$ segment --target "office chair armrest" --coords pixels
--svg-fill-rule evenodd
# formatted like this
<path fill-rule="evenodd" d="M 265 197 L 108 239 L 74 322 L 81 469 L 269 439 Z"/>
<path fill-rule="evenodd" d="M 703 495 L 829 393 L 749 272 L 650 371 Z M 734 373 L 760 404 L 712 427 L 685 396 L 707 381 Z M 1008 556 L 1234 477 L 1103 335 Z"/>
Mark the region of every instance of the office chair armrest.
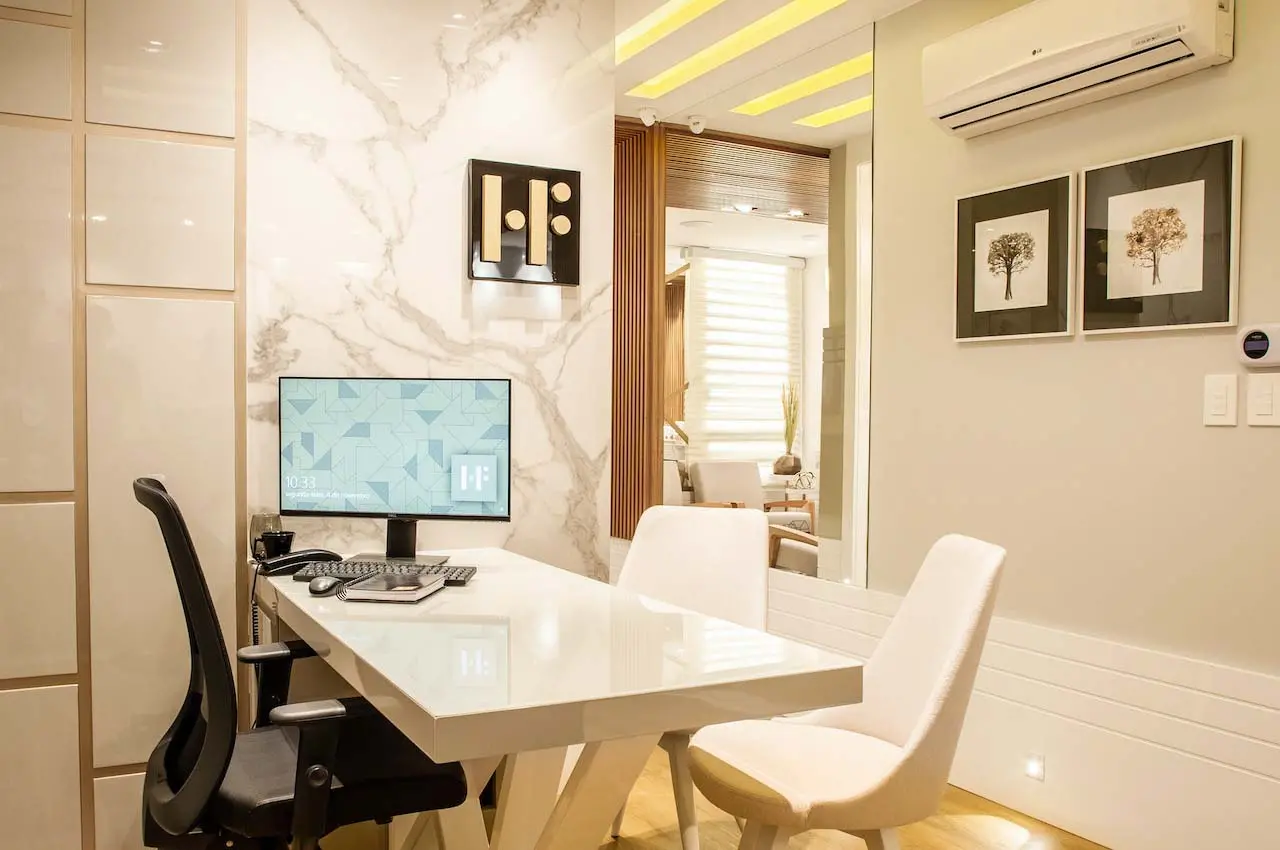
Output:
<path fill-rule="evenodd" d="M 269 721 L 275 725 L 296 727 L 299 733 L 298 756 L 295 777 L 292 834 L 299 850 L 318 850 L 319 839 L 325 834 L 328 818 L 329 797 L 340 737 L 344 721 L 374 712 L 373 707 L 362 698 L 332 699 L 278 706 L 269 713 Z"/>
<path fill-rule="evenodd" d="M 254 728 L 268 725 L 270 713 L 287 702 L 290 684 L 293 659 L 315 657 L 317 652 L 304 642 L 296 640 L 243 647 L 237 651 L 237 657 L 240 662 L 254 665 L 258 692 L 257 704 L 255 712 Z"/>
<path fill-rule="evenodd" d="M 315 657 L 317 653 L 303 641 L 296 641 L 279 642 L 242 647 L 237 652 L 237 659 L 242 663 L 257 665 L 273 661 L 290 660 L 302 658 Z"/>

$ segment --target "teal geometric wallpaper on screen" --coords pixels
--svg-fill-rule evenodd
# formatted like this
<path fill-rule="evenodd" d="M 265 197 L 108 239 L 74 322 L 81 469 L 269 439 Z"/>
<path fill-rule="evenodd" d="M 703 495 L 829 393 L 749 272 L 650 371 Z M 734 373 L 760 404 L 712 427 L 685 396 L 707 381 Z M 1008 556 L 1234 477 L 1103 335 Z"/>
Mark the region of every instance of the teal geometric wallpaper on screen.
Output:
<path fill-rule="evenodd" d="M 427 380 L 302 378 L 280 378 L 280 510 L 315 513 L 509 518 L 510 442 L 510 383 L 504 380 L 436 379 Z"/>

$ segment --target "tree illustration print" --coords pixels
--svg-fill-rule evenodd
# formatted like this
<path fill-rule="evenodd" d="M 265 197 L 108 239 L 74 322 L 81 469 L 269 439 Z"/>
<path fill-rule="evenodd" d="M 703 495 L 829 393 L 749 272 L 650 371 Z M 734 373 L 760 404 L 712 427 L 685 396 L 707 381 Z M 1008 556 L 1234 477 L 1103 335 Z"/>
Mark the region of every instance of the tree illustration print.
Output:
<path fill-rule="evenodd" d="M 988 268 L 993 275 L 1004 275 L 1005 289 L 1004 299 L 1008 301 L 1013 300 L 1012 282 L 1014 274 L 1026 270 L 1035 258 L 1035 240 L 1029 232 L 1013 232 L 1004 234 L 991 242 L 987 258 Z"/>
<path fill-rule="evenodd" d="M 1152 287 L 1161 285 L 1160 264 L 1162 258 L 1181 249 L 1188 237 L 1187 226 L 1179 210 L 1175 207 L 1146 208 L 1132 219 L 1131 229 L 1126 233 L 1127 256 L 1138 265 L 1152 270 Z"/>

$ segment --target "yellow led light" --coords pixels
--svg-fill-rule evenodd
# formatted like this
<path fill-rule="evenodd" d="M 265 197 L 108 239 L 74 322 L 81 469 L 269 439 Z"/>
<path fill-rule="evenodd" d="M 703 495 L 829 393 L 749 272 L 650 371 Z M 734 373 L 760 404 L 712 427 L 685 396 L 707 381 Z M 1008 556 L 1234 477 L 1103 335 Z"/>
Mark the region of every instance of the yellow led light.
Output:
<path fill-rule="evenodd" d="M 731 112 L 752 116 L 760 115 L 832 87 L 869 74 L 873 67 L 873 54 L 868 52 L 862 55 L 838 64 L 783 86 L 733 108 Z"/>
<path fill-rule="evenodd" d="M 725 0 L 670 0 L 615 37 L 615 63 L 621 64 L 722 3 Z"/>
<path fill-rule="evenodd" d="M 872 108 L 872 94 L 862 97 L 813 114 L 792 122 L 797 125 L 813 128 L 819 128 L 869 112 Z"/>
<path fill-rule="evenodd" d="M 627 92 L 629 96 L 648 99 L 658 98 L 794 29 L 843 4 L 848 0 L 792 0 L 792 1 L 671 67 Z"/>

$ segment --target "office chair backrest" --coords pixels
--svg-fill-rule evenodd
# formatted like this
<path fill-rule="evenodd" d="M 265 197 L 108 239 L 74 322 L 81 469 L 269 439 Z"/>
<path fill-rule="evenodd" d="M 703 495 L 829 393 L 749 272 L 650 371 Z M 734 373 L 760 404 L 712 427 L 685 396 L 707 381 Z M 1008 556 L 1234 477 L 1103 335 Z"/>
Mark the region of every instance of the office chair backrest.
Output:
<path fill-rule="evenodd" d="M 740 461 L 704 461 L 690 464 L 690 476 L 696 502 L 742 502 L 746 508 L 762 510 L 764 506 L 764 490 L 758 465 L 754 462 Z"/>
<path fill-rule="evenodd" d="M 211 797 L 222 782 L 230 761 L 236 735 L 237 709 L 232 671 L 213 603 L 187 527 L 178 506 L 158 480 L 143 478 L 134 481 L 135 499 L 156 516 L 167 549 L 185 615 L 191 655 L 191 671 L 188 691 L 177 716 L 148 760 L 144 789 L 145 808 L 157 825 L 172 835 L 183 835 L 197 825 Z"/>
<path fill-rule="evenodd" d="M 618 581 L 618 586 L 674 605 L 757 629 L 764 629 L 767 600 L 768 562 L 768 521 L 763 511 L 744 509 L 725 510 L 695 507 L 655 506 L 646 510 L 640 519 Z"/>

